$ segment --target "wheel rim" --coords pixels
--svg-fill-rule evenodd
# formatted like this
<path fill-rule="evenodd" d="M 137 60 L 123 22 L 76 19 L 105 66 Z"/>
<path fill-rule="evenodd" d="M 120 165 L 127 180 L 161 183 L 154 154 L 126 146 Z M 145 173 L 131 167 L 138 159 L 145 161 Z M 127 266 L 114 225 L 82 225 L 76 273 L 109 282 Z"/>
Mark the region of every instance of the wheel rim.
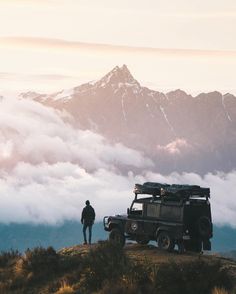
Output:
<path fill-rule="evenodd" d="M 163 238 L 162 236 L 161 243 L 162 248 L 168 249 L 167 248 L 169 247 L 170 243 L 170 241 L 168 237 L 164 236 Z"/>
<path fill-rule="evenodd" d="M 159 240 L 158 244 L 160 248 L 165 249 L 169 249 L 170 247 L 170 243 L 171 243 L 170 239 L 168 235 L 161 235 L 159 239 Z"/>

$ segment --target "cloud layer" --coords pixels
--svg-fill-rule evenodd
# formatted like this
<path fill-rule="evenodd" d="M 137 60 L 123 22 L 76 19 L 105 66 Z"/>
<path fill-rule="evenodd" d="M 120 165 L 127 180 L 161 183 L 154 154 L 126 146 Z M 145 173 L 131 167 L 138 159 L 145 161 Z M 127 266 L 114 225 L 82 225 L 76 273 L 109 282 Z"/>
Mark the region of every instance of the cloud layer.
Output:
<path fill-rule="evenodd" d="M 29 37 L 18 36 L 18 37 L 13 36 L 11 37 L 0 37 L 0 46 L 15 46 L 40 49 L 46 50 L 50 49 L 55 50 L 79 50 L 103 52 L 117 53 L 118 52 L 122 53 L 139 54 L 148 54 L 174 56 L 182 56 L 186 57 L 191 56 L 202 56 L 210 58 L 215 57 L 225 57 L 230 58 L 236 56 L 236 50 L 202 50 L 198 49 L 166 48 L 144 47 L 133 46 L 117 45 L 98 43 L 90 43 L 86 42 L 70 41 L 62 39 L 49 38 Z"/>
<path fill-rule="evenodd" d="M 12 222 L 25 223 L 47 223 L 54 224 L 69 220 L 79 220 L 82 208 L 86 199 L 90 199 L 97 212 L 97 220 L 101 220 L 104 215 L 125 212 L 133 199 L 132 190 L 135 183 L 142 183 L 146 181 L 154 181 L 168 183 L 174 183 L 195 184 L 211 188 L 211 198 L 213 218 L 215 224 L 236 226 L 236 201 L 233 193 L 236 182 L 236 171 L 228 174 L 219 173 L 215 174 L 208 174 L 203 177 L 193 173 L 187 173 L 181 174 L 173 173 L 167 176 L 150 172 L 153 163 L 137 151 L 128 148 L 120 144 L 112 145 L 101 136 L 92 132 L 75 129 L 68 123 L 63 122 L 63 114 L 32 101 L 25 100 L 3 99 L 0 103 L 0 193 L 0 222 L 7 223 Z M 177 143 L 169 146 L 167 151 L 176 150 L 181 147 Z"/>
<path fill-rule="evenodd" d="M 86 169 L 92 170 L 100 168 L 115 169 L 117 164 L 130 165 L 134 167 L 151 166 L 152 162 L 137 151 L 130 149 L 120 144 L 111 145 L 101 136 L 90 131 L 83 131 L 78 129 L 74 129 L 69 123 L 65 123 L 62 118 L 68 115 L 46 107 L 36 102 L 27 100 L 3 99 L 0 106 L 0 159 L 1 167 L 9 168 L 14 166 L 19 162 L 27 162 L 35 165 L 40 164 L 45 162 L 51 164 L 59 162 L 70 162 L 75 163 Z"/>

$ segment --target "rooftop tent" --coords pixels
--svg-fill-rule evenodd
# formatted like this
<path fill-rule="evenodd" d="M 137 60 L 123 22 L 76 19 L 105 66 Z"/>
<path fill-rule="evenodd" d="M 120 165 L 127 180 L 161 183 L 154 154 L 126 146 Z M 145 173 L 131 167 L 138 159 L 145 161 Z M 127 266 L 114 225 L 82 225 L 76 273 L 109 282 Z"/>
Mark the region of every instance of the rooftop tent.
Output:
<path fill-rule="evenodd" d="M 203 197 L 209 198 L 210 196 L 210 189 L 208 188 L 203 188 L 199 186 L 195 185 L 183 185 L 171 184 L 173 185 L 151 182 L 147 182 L 142 185 L 140 184 L 135 184 L 134 191 L 135 194 L 147 194 L 157 196 L 176 196 L 182 198 L 188 198 L 192 196 Z"/>

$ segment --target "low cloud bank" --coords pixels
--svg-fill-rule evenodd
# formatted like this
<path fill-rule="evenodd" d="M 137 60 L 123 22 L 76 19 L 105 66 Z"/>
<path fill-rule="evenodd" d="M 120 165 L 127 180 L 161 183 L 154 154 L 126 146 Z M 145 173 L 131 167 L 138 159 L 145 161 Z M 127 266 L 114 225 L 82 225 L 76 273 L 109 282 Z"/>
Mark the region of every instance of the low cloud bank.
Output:
<path fill-rule="evenodd" d="M 69 123 L 65 123 L 62 118 L 64 114 L 35 102 L 27 100 L 4 99 L 0 104 L 0 160 L 1 168 L 13 168 L 19 162 L 27 162 L 36 165 L 46 162 L 52 164 L 59 162 L 69 162 L 76 163 L 87 170 L 92 170 L 100 168 L 115 169 L 118 164 L 126 166 L 141 167 L 148 167 L 152 166 L 151 160 L 145 157 L 139 152 L 126 147 L 121 144 L 110 145 L 105 138 L 90 131 L 83 131 L 78 129 L 74 129 Z"/>
<path fill-rule="evenodd" d="M 0 222 L 6 223 L 13 222 L 25 223 L 25 222 L 54 224 L 62 222 L 66 220 L 80 220 L 80 215 L 86 199 L 90 199 L 91 203 L 95 207 L 97 215 L 97 220 L 100 220 L 106 215 L 125 212 L 133 199 L 133 195 L 132 190 L 135 183 L 142 183 L 146 181 L 154 181 L 168 183 L 195 184 L 211 188 L 211 199 L 213 219 L 214 223 L 218 225 L 228 225 L 236 227 L 236 200 L 234 196 L 234 188 L 236 184 L 236 172 L 225 174 L 220 173 L 216 174 L 208 174 L 203 177 L 193 173 L 189 173 L 179 174 L 175 173 L 165 176 L 158 174 L 146 172 L 141 175 L 134 175 L 131 171 L 126 175 L 118 174 L 114 171 L 103 169 L 98 169 L 93 172 L 88 172 L 76 164 L 65 162 L 60 162 L 53 164 L 43 163 L 39 165 L 34 165 L 21 162 L 13 169 L 8 173 L 2 171 L 0 182 Z"/>
<path fill-rule="evenodd" d="M 132 190 L 135 183 L 142 183 L 146 181 L 154 181 L 166 183 L 196 184 L 205 187 L 210 187 L 213 218 L 214 223 L 220 225 L 230 225 L 236 227 L 236 199 L 234 195 L 234 188 L 236 184 L 236 172 L 214 174 L 210 173 L 202 177 L 194 173 L 185 173 L 181 174 L 175 173 L 166 176 L 148 171 L 152 165 L 151 159 L 146 158 L 139 152 L 128 148 L 121 144 L 112 145 L 101 136 L 89 131 L 76 130 L 62 119 L 60 113 L 34 102 L 25 100 L 10 100 L 4 99 L 0 104 L 0 210 L 0 222 L 5 223 L 15 222 L 20 223 L 41 223 L 56 224 L 68 220 L 80 220 L 80 215 L 86 199 L 90 199 L 97 212 L 97 220 L 101 220 L 104 215 L 125 212 L 133 198 Z M 124 166 L 131 171 L 125 174 L 120 172 L 118 166 Z M 143 172 L 136 174 L 132 171 L 137 168 L 143 168 Z"/>

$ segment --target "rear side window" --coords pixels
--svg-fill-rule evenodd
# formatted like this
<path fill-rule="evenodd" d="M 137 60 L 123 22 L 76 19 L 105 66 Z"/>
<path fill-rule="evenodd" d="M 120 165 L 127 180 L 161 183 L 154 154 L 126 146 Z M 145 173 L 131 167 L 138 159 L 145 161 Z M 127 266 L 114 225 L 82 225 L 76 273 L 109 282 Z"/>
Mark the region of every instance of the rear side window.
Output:
<path fill-rule="evenodd" d="M 163 218 L 171 220 L 180 220 L 181 218 L 181 207 L 175 206 L 171 206 L 163 205 L 161 208 L 161 218 Z"/>
<path fill-rule="evenodd" d="M 156 217 L 156 218 L 160 217 L 160 205 L 154 204 L 148 204 L 147 207 L 147 216 L 150 217 Z"/>

